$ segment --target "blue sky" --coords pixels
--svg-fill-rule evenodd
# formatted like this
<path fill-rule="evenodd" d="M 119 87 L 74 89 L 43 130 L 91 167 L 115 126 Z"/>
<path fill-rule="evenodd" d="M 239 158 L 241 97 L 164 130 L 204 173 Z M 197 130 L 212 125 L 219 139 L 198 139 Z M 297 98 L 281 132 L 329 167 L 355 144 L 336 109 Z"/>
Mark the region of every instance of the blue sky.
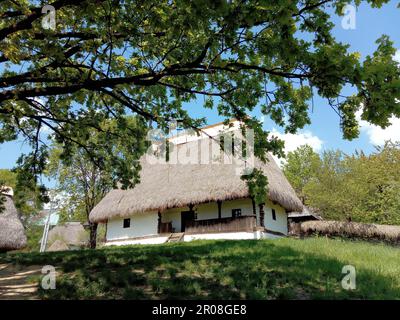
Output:
<path fill-rule="evenodd" d="M 275 132 L 286 141 L 288 151 L 304 143 L 309 143 L 318 151 L 329 149 L 340 149 L 347 153 L 352 153 L 356 150 L 363 150 L 368 153 L 374 150 L 374 144 L 380 143 L 389 138 L 400 140 L 400 119 L 394 119 L 392 126 L 385 130 L 371 126 L 363 122 L 360 137 L 352 141 L 343 140 L 339 125 L 339 118 L 323 99 L 316 96 L 314 100 L 314 109 L 311 115 L 312 124 L 303 129 L 296 136 L 279 134 L 282 130 L 268 119 L 264 119 L 264 128 Z M 356 26 L 355 30 L 342 28 L 341 18 L 337 17 L 332 18 L 335 24 L 334 35 L 337 40 L 351 45 L 350 50 L 359 52 L 363 59 L 367 55 L 372 54 L 376 47 L 375 41 L 383 34 L 387 34 L 395 44 L 396 48 L 400 49 L 400 30 L 399 26 L 400 10 L 396 8 L 398 1 L 393 1 L 379 9 L 372 9 L 366 4 L 361 5 L 357 10 L 356 17 Z M 28 146 L 21 141 L 15 141 L 0 145 L 0 168 L 12 168 L 20 154 L 29 151 Z M 197 102 L 189 103 L 187 107 L 193 116 L 206 117 L 209 124 L 223 120 L 215 111 L 202 108 L 202 99 Z M 400 50 L 397 56 L 400 58 Z"/>
<path fill-rule="evenodd" d="M 365 122 L 361 122 L 361 133 L 359 138 L 352 141 L 342 139 L 342 134 L 340 128 L 340 120 L 336 113 L 332 110 L 325 100 L 315 95 L 314 100 L 314 109 L 311 115 L 312 124 L 301 130 L 297 136 L 279 134 L 279 137 L 286 141 L 287 150 L 291 150 L 300 144 L 306 142 L 315 147 L 316 151 L 321 151 L 329 149 L 340 149 L 347 153 L 352 153 L 356 150 L 362 150 L 368 153 L 374 151 L 374 145 L 380 143 L 386 139 L 400 140 L 400 120 L 395 120 L 393 126 L 385 130 L 369 125 Z M 344 29 L 342 26 L 342 18 L 337 16 L 332 19 L 335 25 L 333 33 L 337 40 L 344 43 L 350 44 L 350 51 L 360 52 L 362 61 L 367 55 L 371 55 L 375 51 L 377 46 L 375 42 L 382 34 L 387 34 L 394 43 L 396 48 L 400 49 L 400 29 L 399 25 L 400 15 L 400 9 L 396 9 L 398 1 L 393 1 L 379 9 L 373 9 L 367 4 L 363 4 L 357 9 L 356 16 L 356 29 Z M 207 110 L 202 110 L 192 102 L 189 107 L 194 115 L 207 117 L 209 123 L 213 123 L 223 120 L 214 112 Z M 264 119 L 264 128 L 282 133 L 283 131 L 278 127 L 270 119 Z M 398 51 L 398 56 L 400 59 L 400 51 Z M 398 124 L 398 130 L 395 129 Z M 195 112 L 192 110 L 200 110 Z"/>

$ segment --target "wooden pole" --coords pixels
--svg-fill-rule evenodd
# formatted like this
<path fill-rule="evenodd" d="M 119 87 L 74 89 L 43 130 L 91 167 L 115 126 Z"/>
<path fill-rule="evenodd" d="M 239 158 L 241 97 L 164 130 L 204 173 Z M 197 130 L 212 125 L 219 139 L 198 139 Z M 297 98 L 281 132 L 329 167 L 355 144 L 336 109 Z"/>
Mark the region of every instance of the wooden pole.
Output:
<path fill-rule="evenodd" d="M 162 233 L 161 232 L 161 213 L 162 212 L 158 211 L 158 234 Z"/>
<path fill-rule="evenodd" d="M 260 214 L 260 225 L 261 227 L 265 227 L 264 222 L 264 218 L 265 214 L 264 209 L 264 204 L 260 204 L 259 206 Z"/>

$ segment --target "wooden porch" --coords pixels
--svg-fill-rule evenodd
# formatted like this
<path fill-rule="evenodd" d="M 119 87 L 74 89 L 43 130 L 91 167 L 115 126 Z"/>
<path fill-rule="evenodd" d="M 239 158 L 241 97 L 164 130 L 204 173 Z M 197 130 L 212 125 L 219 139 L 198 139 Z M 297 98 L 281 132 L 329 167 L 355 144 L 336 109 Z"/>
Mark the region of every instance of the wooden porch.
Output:
<path fill-rule="evenodd" d="M 251 232 L 255 231 L 257 226 L 256 221 L 256 215 L 249 215 L 245 216 L 222 218 L 212 219 L 192 221 L 188 221 L 185 228 L 185 234 L 223 233 L 228 232 Z"/>

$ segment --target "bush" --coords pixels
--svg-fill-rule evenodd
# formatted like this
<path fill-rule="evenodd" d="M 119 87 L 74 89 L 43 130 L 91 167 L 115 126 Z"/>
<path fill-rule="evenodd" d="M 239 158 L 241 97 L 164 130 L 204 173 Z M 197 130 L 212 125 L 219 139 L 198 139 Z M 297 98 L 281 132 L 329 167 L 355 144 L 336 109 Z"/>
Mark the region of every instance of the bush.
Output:
<path fill-rule="evenodd" d="M 39 251 L 40 247 L 40 241 L 42 237 L 43 233 L 43 226 L 34 225 L 30 225 L 26 227 L 27 242 L 27 246 L 26 246 L 23 251 Z"/>

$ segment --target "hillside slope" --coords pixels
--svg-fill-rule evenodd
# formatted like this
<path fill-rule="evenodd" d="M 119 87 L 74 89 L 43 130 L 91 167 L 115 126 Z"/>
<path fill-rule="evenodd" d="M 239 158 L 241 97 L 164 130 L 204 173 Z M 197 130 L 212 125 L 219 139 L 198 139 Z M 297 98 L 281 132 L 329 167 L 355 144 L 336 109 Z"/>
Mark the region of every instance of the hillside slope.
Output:
<path fill-rule="evenodd" d="M 117 298 L 134 299 L 312 299 L 395 299 L 400 297 L 400 249 L 386 245 L 317 238 L 303 240 L 287 238 L 276 240 L 240 241 L 206 241 L 148 246 L 131 246 L 69 252 L 45 253 L 47 254 L 29 253 L 0 255 L 0 263 L 16 264 L 20 267 L 35 265 L 54 265 L 58 273 L 56 290 L 38 290 L 39 297 L 47 299 L 113 299 Z M 344 276 L 341 269 L 346 265 L 353 265 L 356 271 L 356 289 L 351 291 L 343 289 L 341 283 Z"/>

